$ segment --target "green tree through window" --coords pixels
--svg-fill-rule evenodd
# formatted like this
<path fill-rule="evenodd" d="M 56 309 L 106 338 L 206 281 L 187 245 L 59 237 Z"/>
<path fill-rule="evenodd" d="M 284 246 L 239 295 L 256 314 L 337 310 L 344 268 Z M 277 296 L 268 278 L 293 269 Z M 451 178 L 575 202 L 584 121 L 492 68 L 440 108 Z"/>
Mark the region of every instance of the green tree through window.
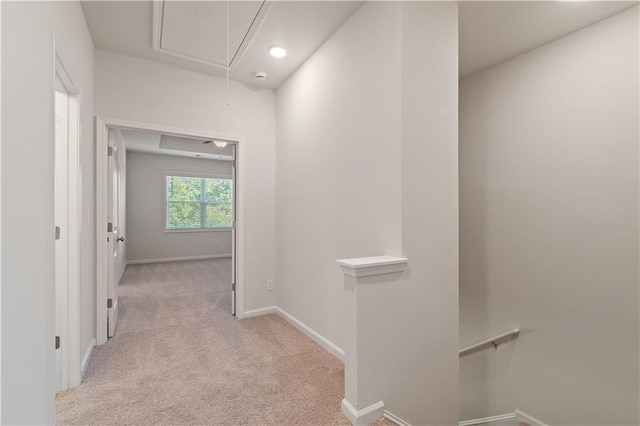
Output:
<path fill-rule="evenodd" d="M 193 229 L 230 228 L 232 224 L 232 203 L 233 192 L 231 179 L 166 175 L 166 226 L 167 230 Z"/>

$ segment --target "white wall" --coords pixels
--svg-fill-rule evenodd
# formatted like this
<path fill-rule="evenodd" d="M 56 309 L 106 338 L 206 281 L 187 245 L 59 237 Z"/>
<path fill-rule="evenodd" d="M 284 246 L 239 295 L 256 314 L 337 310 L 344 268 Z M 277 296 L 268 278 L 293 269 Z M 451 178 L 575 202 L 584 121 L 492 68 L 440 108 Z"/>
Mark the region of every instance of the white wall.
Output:
<path fill-rule="evenodd" d="M 359 410 L 382 399 L 386 409 L 412 424 L 458 424 L 458 317 L 457 84 L 457 5 L 453 2 L 413 3 L 367 2 L 326 43 L 277 90 L 277 281 L 279 306 L 339 346 L 345 347 L 348 318 L 344 277 L 335 263 L 335 259 L 384 254 L 409 256 L 411 270 L 392 282 L 373 276 L 358 288 L 358 333 L 363 332 L 369 358 L 358 348 L 358 369 L 373 366 L 376 373 L 358 380 L 357 401 L 348 401 Z"/>
<path fill-rule="evenodd" d="M 461 81 L 460 89 L 460 146 L 461 254 L 460 265 L 461 341 L 462 347 L 515 327 L 523 329 L 517 341 L 461 360 L 462 419 L 506 413 L 517 408 L 552 425 L 638 425 L 638 343 L 638 140 L 639 136 L 638 13 L 637 7 Z"/>
<path fill-rule="evenodd" d="M 245 205 L 245 217 L 237 218 L 244 222 L 245 236 L 238 235 L 239 239 L 245 238 L 244 258 L 245 264 L 245 311 L 272 306 L 276 303 L 274 292 L 267 292 L 265 288 L 266 280 L 274 278 L 275 274 L 275 99 L 273 91 L 253 88 L 241 83 L 230 82 L 231 107 L 227 106 L 225 83 L 223 79 L 174 67 L 137 59 L 103 50 L 95 50 L 95 111 L 97 115 L 209 132 L 228 134 L 243 137 L 239 145 L 238 161 L 239 177 L 239 201 Z"/>
<path fill-rule="evenodd" d="M 95 333 L 93 194 L 93 46 L 80 6 L 77 2 L 2 2 L 2 15 L 2 189 L 2 424 L 49 424 L 54 422 L 54 276 L 53 173 L 54 61 L 53 39 L 54 33 L 70 66 L 73 78 L 81 93 L 81 195 L 81 300 L 84 307 L 81 313 L 81 357 Z"/>
<path fill-rule="evenodd" d="M 165 232 L 165 199 L 164 184 L 166 172 L 192 173 L 232 178 L 231 162 L 214 160 L 181 157 L 128 151 L 127 214 L 128 232 L 126 236 L 128 243 L 128 261 L 197 257 L 219 255 L 232 255 L 231 230 L 188 232 Z"/>
<path fill-rule="evenodd" d="M 400 254 L 401 221 L 400 190 L 400 76 L 400 9 L 391 2 L 365 4 L 277 90 L 277 235 L 278 261 L 276 286 L 279 306 L 342 348 L 345 344 L 345 309 L 343 276 L 335 259 L 381 254 Z"/>
<path fill-rule="evenodd" d="M 395 382 L 401 390 L 404 382 L 410 384 L 403 390 L 404 400 L 396 396 L 396 389 L 389 389 L 386 403 L 399 413 L 407 413 L 407 420 L 412 424 L 445 425 L 457 424 L 459 403 L 458 362 L 458 69 L 458 29 L 457 2 L 406 2 L 403 9 L 402 80 L 402 232 L 403 253 L 410 261 L 410 279 L 394 296 L 381 299 L 390 304 L 395 301 L 395 315 L 405 317 L 404 334 L 390 328 L 387 333 L 395 338 L 392 346 L 407 348 L 397 362 L 415 366 L 396 370 Z"/>

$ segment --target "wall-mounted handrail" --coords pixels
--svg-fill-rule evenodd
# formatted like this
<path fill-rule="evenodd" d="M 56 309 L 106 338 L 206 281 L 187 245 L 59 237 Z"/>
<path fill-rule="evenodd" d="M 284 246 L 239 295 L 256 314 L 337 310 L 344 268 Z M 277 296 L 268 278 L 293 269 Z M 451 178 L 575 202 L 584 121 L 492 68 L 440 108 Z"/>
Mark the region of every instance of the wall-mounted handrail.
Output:
<path fill-rule="evenodd" d="M 516 328 L 477 343 L 466 347 L 459 351 L 459 356 L 461 357 L 467 354 L 475 351 L 484 347 L 492 346 L 496 349 L 502 343 L 513 338 L 517 337 L 521 329 Z"/>
<path fill-rule="evenodd" d="M 548 426 L 547 424 L 525 413 L 520 410 L 516 409 L 515 412 L 489 417 L 468 420 L 459 422 L 459 426 L 473 426 L 504 422 L 515 419 L 518 424 L 532 426 Z"/>

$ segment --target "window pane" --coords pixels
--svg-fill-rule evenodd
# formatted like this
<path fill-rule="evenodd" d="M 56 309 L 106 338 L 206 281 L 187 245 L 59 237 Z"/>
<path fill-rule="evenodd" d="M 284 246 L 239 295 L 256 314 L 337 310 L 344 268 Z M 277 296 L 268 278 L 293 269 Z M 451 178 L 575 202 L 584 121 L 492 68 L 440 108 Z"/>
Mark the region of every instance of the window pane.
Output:
<path fill-rule="evenodd" d="M 223 203 L 230 203 L 232 200 L 232 187 L 230 179 L 215 179 L 205 178 L 205 190 L 206 202 Z"/>
<path fill-rule="evenodd" d="M 173 202 L 168 204 L 167 225 L 167 229 L 199 228 L 201 227 L 200 218 L 200 203 L 177 203 Z"/>
<path fill-rule="evenodd" d="M 206 228 L 228 227 L 232 227 L 232 207 L 230 203 L 226 204 L 208 205 L 206 207 Z"/>
<path fill-rule="evenodd" d="M 201 178 L 177 176 L 167 176 L 167 196 L 169 201 L 200 201 L 201 197 Z"/>

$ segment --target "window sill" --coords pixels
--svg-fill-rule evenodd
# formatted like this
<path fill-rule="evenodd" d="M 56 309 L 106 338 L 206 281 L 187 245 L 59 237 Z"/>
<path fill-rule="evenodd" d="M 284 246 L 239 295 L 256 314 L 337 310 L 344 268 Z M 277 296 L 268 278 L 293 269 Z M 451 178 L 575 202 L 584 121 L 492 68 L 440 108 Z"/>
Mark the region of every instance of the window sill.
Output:
<path fill-rule="evenodd" d="M 166 229 L 165 228 L 164 233 L 169 234 L 178 233 L 176 234 L 183 233 L 191 233 L 214 232 L 228 232 L 232 231 L 232 228 L 195 228 L 193 229 Z"/>

